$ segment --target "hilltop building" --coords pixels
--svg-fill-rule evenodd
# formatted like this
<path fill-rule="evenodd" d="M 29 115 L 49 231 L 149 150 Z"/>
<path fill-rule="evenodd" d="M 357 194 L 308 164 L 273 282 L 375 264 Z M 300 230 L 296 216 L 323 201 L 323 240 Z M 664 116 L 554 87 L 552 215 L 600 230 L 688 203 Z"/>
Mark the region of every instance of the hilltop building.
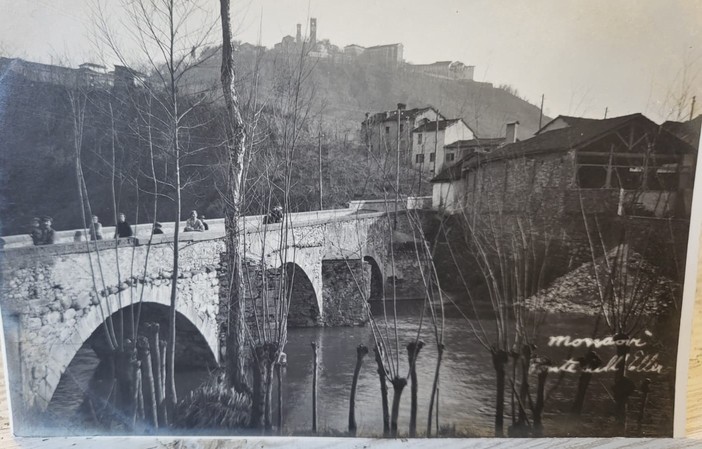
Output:
<path fill-rule="evenodd" d="M 126 67 L 116 65 L 112 71 L 105 66 L 89 62 L 80 64 L 77 69 L 73 68 L 27 61 L 17 58 L 8 58 L 0 57 L 0 73 L 15 73 L 31 81 L 40 82 L 71 87 L 110 88 L 116 86 L 139 87 L 144 85 L 147 81 L 146 75 Z"/>
<path fill-rule="evenodd" d="M 403 44 L 399 43 L 393 43 L 395 44 L 379 45 L 365 48 L 359 59 L 365 63 L 372 64 L 384 67 L 396 67 L 404 62 L 403 55 Z"/>
<path fill-rule="evenodd" d="M 303 45 L 308 56 L 323 59 L 329 59 L 336 63 L 350 64 L 355 63 L 363 63 L 375 65 L 381 67 L 395 68 L 404 63 L 403 54 L 403 44 L 397 43 L 367 47 L 354 44 L 348 45 L 342 49 L 332 43 L 327 39 L 318 39 L 317 28 L 318 23 L 316 18 L 310 18 L 309 27 L 309 36 L 306 40 L 302 34 L 302 24 L 296 24 L 296 37 L 288 35 L 274 45 L 274 50 L 288 53 L 299 52 L 303 50 Z"/>
<path fill-rule="evenodd" d="M 459 61 L 439 61 L 429 64 L 408 64 L 408 68 L 413 71 L 426 74 L 434 77 L 455 80 L 468 80 L 472 81 L 474 78 L 474 71 L 475 67 L 467 65 Z"/>

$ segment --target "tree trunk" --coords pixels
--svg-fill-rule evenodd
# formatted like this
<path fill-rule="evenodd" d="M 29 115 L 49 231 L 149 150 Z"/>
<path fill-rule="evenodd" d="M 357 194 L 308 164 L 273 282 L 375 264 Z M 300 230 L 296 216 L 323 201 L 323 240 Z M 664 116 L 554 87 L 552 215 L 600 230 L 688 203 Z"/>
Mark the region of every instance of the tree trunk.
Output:
<path fill-rule="evenodd" d="M 129 420 L 130 414 L 133 407 L 132 401 L 135 396 L 134 391 L 136 387 L 135 371 L 134 366 L 138 364 L 136 353 L 136 349 L 131 341 L 127 340 L 123 350 L 117 350 L 115 354 L 115 378 L 117 382 L 116 403 L 116 416 L 121 425 L 130 426 Z"/>
<path fill-rule="evenodd" d="M 277 345 L 273 343 L 266 343 L 266 357 L 265 397 L 265 410 L 264 419 L 266 434 L 271 434 L 273 426 L 272 423 L 272 398 L 273 376 L 273 367 L 277 359 Z"/>
<path fill-rule="evenodd" d="M 542 415 L 544 407 L 545 395 L 545 386 L 548 373 L 548 367 L 550 363 L 544 362 L 539 364 L 538 380 L 537 385 L 537 397 L 533 412 L 534 428 L 534 436 L 539 437 L 543 436 L 543 432 Z"/>
<path fill-rule="evenodd" d="M 175 227 L 173 241 L 173 260 L 171 282 L 171 289 L 169 309 L 169 322 L 166 357 L 166 405 L 168 410 L 168 414 L 172 416 L 177 402 L 177 395 L 175 385 L 175 355 L 176 333 L 176 311 L 177 289 L 179 266 L 179 224 L 181 209 L 180 188 L 176 187 L 176 212 Z M 177 183 L 179 183 L 179 163 L 176 163 L 176 171 Z"/>
<path fill-rule="evenodd" d="M 277 407 L 277 416 L 278 430 L 278 434 L 282 436 L 283 434 L 283 394 L 282 371 L 282 363 L 278 360 L 275 365 L 276 369 L 277 385 L 278 394 Z"/>
<path fill-rule="evenodd" d="M 158 415 L 158 405 L 156 397 L 156 385 L 154 381 L 153 371 L 149 342 L 146 337 L 140 336 L 137 340 L 137 345 L 139 360 L 143 369 L 144 377 L 143 382 L 145 415 L 149 425 L 153 426 L 157 430 L 159 426 Z"/>
<path fill-rule="evenodd" d="M 166 417 L 166 411 L 164 397 L 163 380 L 162 376 L 160 338 L 159 334 L 160 328 L 159 323 L 151 322 L 147 322 L 145 326 L 151 357 L 152 374 L 155 387 L 156 407 L 159 426 L 167 426 Z"/>
<path fill-rule="evenodd" d="M 628 344 L 620 344 L 616 345 L 617 362 L 615 376 L 615 380 L 613 389 L 615 404 L 615 421 L 622 435 L 626 435 L 627 421 L 627 406 L 628 398 L 635 389 L 634 383 L 626 376 L 626 360 L 629 349 Z M 614 336 L 615 342 L 624 340 L 628 340 L 628 336 L 624 334 L 618 334 Z"/>
<path fill-rule="evenodd" d="M 407 383 L 406 378 L 394 377 L 391 382 L 393 386 L 394 393 L 393 398 L 392 410 L 391 419 L 391 437 L 397 438 L 398 434 L 398 421 L 400 402 L 401 397 L 403 390 Z"/>
<path fill-rule="evenodd" d="M 137 423 L 141 422 L 143 418 L 143 405 L 142 382 L 141 371 L 139 363 L 132 365 L 133 372 L 133 376 L 135 380 L 135 386 L 132 401 L 132 406 L 131 427 L 133 432 L 138 432 Z"/>
<path fill-rule="evenodd" d="M 354 371 L 351 389 L 349 409 L 349 418 L 348 423 L 349 433 L 352 437 L 356 435 L 357 427 L 355 417 L 355 399 L 358 379 L 363 360 L 363 359 L 369 352 L 367 347 L 361 344 L 357 346 L 357 354 L 356 363 Z"/>
<path fill-rule="evenodd" d="M 313 369 L 312 402 L 312 432 L 317 434 L 317 388 L 318 366 L 318 352 L 317 345 L 314 341 L 311 344 L 313 351 L 314 358 L 313 359 Z"/>
<path fill-rule="evenodd" d="M 220 0 L 223 39 L 221 77 L 224 100 L 228 115 L 227 137 L 228 141 L 228 161 L 226 197 L 224 202 L 225 208 L 226 248 L 227 246 L 229 280 L 228 285 L 228 304 L 229 308 L 226 347 L 226 368 L 228 383 L 240 393 L 251 393 L 245 378 L 245 311 L 241 270 L 241 260 L 239 252 L 239 240 L 240 190 L 244 160 L 246 134 L 243 120 L 240 111 L 238 97 L 235 86 L 236 75 L 234 63 L 234 50 L 232 44 L 233 37 L 231 29 L 230 0 Z"/>
<path fill-rule="evenodd" d="M 429 407 L 427 425 L 427 437 L 431 437 L 432 431 L 432 423 L 433 411 L 434 403 L 436 399 L 436 395 L 438 387 L 440 368 L 443 353 L 445 348 L 443 344 L 439 344 L 437 347 L 438 352 L 435 373 L 432 388 Z M 439 433 L 438 422 L 437 424 L 437 436 Z M 437 408 L 437 418 L 438 416 L 438 406 Z"/>
<path fill-rule="evenodd" d="M 571 412 L 575 415 L 581 415 L 586 393 L 593 374 L 589 371 L 595 369 L 601 365 L 601 359 L 594 350 L 589 350 L 584 356 L 578 359 L 581 369 L 581 371 L 578 382 L 578 386 Z"/>
<path fill-rule="evenodd" d="M 528 433 L 528 423 L 527 410 L 526 410 L 529 392 L 529 369 L 531 361 L 532 350 L 530 346 L 526 344 L 522 346 L 522 348 L 519 360 L 520 362 L 520 373 L 521 377 L 520 382 L 518 408 L 518 417 L 516 425 L 514 429 L 516 436 L 525 437 Z"/>
<path fill-rule="evenodd" d="M 504 434 L 504 404 L 505 382 L 505 366 L 508 360 L 508 352 L 501 350 L 493 350 L 492 355 L 493 364 L 496 374 L 496 388 L 495 437 L 502 437 Z"/>
<path fill-rule="evenodd" d="M 423 341 L 420 340 L 416 342 L 411 342 L 406 346 L 408 355 L 411 384 L 411 406 L 409 430 L 409 437 L 416 437 L 417 405 L 418 382 L 416 370 L 416 362 L 420 351 L 424 345 Z"/>
<path fill-rule="evenodd" d="M 383 436 L 388 437 L 390 433 L 390 426 L 389 421 L 390 421 L 388 401 L 388 392 L 386 380 L 387 375 L 382 358 L 382 350 L 376 345 L 374 349 L 376 363 L 378 367 L 377 371 L 380 381 L 381 395 L 383 419 Z"/>
<path fill-rule="evenodd" d="M 253 348 L 254 353 L 253 356 L 254 361 L 253 368 L 253 390 L 251 420 L 251 427 L 259 429 L 264 429 L 264 418 L 266 406 L 266 393 L 265 382 L 267 375 L 266 371 L 267 361 L 267 351 L 265 345 L 258 345 Z"/>
<path fill-rule="evenodd" d="M 163 407 L 164 411 L 164 420 L 163 422 L 167 424 L 170 415 L 168 415 L 166 400 L 165 401 L 166 395 L 166 356 L 167 342 L 162 339 L 159 342 L 160 356 L 161 358 L 159 367 L 161 371 L 161 377 L 162 381 L 161 388 L 161 394 L 164 399 L 164 403 Z"/>
<path fill-rule="evenodd" d="M 642 396 L 640 405 L 639 414 L 637 421 L 637 432 L 641 433 L 643 421 L 645 416 L 645 412 L 647 404 L 651 381 L 648 377 L 642 381 L 640 389 Z"/>

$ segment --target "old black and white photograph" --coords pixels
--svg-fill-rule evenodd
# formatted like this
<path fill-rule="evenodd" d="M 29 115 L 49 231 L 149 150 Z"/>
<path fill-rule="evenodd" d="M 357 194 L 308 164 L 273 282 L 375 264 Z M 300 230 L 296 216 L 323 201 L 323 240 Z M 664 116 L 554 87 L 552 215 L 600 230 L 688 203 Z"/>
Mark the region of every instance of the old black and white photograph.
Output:
<path fill-rule="evenodd" d="M 673 437 L 680 401 L 689 336 L 680 330 L 691 297 L 682 294 L 697 253 L 693 201 L 702 117 L 702 4 L 699 0 L 640 1 L 375 0 L 0 0 L 0 304 L 5 374 L 13 434 L 21 437 L 144 436 L 437 438 L 532 437 Z"/>

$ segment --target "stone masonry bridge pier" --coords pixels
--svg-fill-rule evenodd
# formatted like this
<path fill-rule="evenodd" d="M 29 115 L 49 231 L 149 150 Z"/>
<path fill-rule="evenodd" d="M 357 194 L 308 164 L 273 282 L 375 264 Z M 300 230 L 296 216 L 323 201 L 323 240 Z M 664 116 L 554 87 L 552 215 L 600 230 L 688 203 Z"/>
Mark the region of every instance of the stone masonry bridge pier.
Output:
<path fill-rule="evenodd" d="M 144 322 L 155 321 L 166 327 L 172 281 L 173 223 L 164 225 L 165 235 L 154 236 L 149 246 L 150 225 L 137 226 L 134 238 L 88 242 L 71 242 L 75 231 L 58 232 L 59 243 L 49 246 L 33 247 L 26 236 L 5 236 L 6 246 L 0 254 L 1 302 L 13 413 L 33 414 L 47 411 L 68 367 L 84 345 L 91 343 L 95 349 L 108 317 L 127 335 Z M 241 223 L 245 273 L 286 271 L 294 281 L 291 290 L 289 326 L 331 326 L 364 324 L 367 319 L 365 300 L 383 299 L 385 283 L 393 274 L 402 296 L 420 296 L 417 286 L 421 284 L 414 253 L 394 252 L 394 269 L 390 261 L 392 231 L 393 212 L 366 201 L 359 207 L 288 215 L 285 223 L 262 225 L 262 217 L 245 217 Z M 224 269 L 225 251 L 223 220 L 208 220 L 210 231 L 198 233 L 181 233 L 176 325 L 177 339 L 176 365 L 216 366 L 220 359 L 222 332 L 222 299 L 226 298 Z M 407 230 L 406 207 L 398 213 L 399 227 Z M 255 297 L 261 279 L 248 285 L 247 297 Z M 139 309 L 141 313 L 138 323 L 132 326 Z M 106 228 L 103 235 L 108 236 L 112 230 Z"/>

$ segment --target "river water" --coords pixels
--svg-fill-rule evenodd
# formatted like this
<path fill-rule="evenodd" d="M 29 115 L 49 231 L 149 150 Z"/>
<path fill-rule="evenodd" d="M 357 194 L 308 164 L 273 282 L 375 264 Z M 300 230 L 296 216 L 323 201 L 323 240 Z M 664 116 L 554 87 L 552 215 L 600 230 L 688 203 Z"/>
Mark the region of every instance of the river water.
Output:
<path fill-rule="evenodd" d="M 357 345 L 363 344 L 372 349 L 374 342 L 370 326 L 360 327 L 313 328 L 290 329 L 286 348 L 287 364 L 283 372 L 283 434 L 309 434 L 312 426 L 312 388 L 313 354 L 310 343 L 316 341 L 319 350 L 318 405 L 318 430 L 326 434 L 341 434 L 348 428 L 348 408 Z M 439 387 L 439 422 L 441 427 L 452 430 L 458 436 L 494 436 L 495 376 L 490 354 L 478 341 L 465 318 L 454 312 L 447 313 L 444 335 L 445 350 L 441 368 Z M 567 413 L 572 403 L 578 380 L 577 374 L 553 374 L 549 375 L 546 390 L 548 394 L 544 414 L 544 431 L 546 436 L 606 436 L 615 434 L 612 415 L 613 403 L 610 398 L 613 373 L 594 375 L 587 396 L 582 416 L 575 422 L 567 420 Z M 664 368 L 663 373 L 629 373 L 637 386 L 645 376 L 653 380 L 640 430 L 637 425 L 643 395 L 634 392 L 629 402 L 627 436 L 670 436 L 672 431 L 673 370 L 675 351 L 669 351 L 660 358 Z M 356 401 L 356 418 L 359 436 L 382 436 L 382 412 L 379 380 L 372 350 L 364 359 L 358 383 Z M 558 365 L 566 358 L 582 356 L 584 349 L 548 348 L 550 335 L 568 335 L 581 338 L 593 336 L 594 318 L 560 313 L 546 316 L 536 340 L 540 353 L 549 357 Z M 418 431 L 421 436 L 426 430 L 428 406 L 434 374 L 437 352 L 434 331 L 429 317 L 425 316 L 419 336 L 425 343 L 417 362 L 418 388 Z M 96 365 L 88 350 L 80 353 L 83 361 L 73 373 L 76 387 L 61 387 L 52 401 L 52 410 L 57 414 L 67 416 L 80 405 L 78 384 L 87 384 Z M 399 374 L 404 377 L 408 375 L 406 344 L 416 338 L 419 326 L 418 303 L 398 303 L 397 336 L 399 343 Z M 410 409 L 410 388 L 408 384 L 402 395 L 399 423 L 400 434 L 407 435 Z M 508 382 L 505 407 L 505 431 L 511 423 L 511 401 Z M 180 395 L 206 373 L 189 373 L 188 385 L 180 384 Z M 472 319 L 474 327 L 482 324 L 489 334 L 495 321 L 487 319 L 480 323 Z M 597 351 L 605 361 L 615 352 L 612 348 L 602 348 Z M 396 357 L 394 326 L 388 328 L 388 337 Z M 654 351 L 661 341 L 652 341 L 647 351 Z M 530 381 L 533 395 L 536 379 L 533 375 Z M 388 383 L 390 401 L 392 401 L 392 386 Z M 386 328 L 381 318 L 378 323 L 381 329 Z M 607 336 L 603 329 L 598 336 Z"/>

